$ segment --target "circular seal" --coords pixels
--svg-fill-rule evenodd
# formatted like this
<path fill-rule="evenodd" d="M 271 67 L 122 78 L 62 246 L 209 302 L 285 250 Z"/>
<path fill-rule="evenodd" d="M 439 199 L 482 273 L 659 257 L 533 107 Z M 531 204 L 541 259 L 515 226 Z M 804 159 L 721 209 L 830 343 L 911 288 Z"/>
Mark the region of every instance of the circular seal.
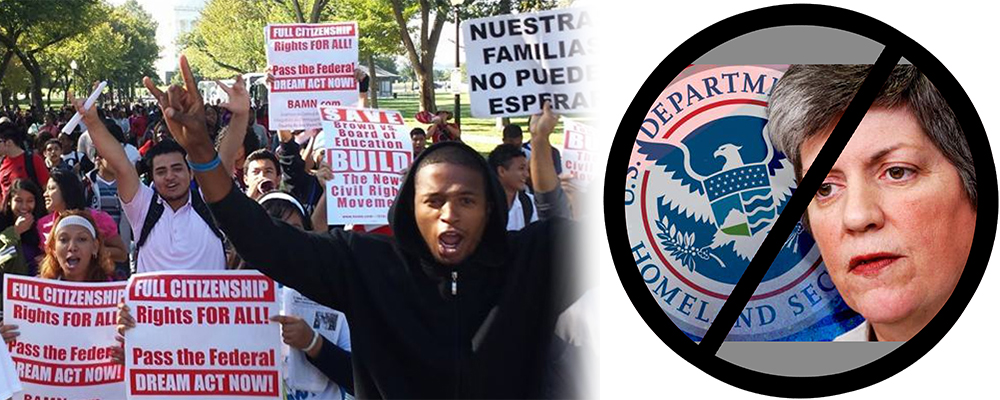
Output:
<path fill-rule="evenodd" d="M 767 102 L 771 89 L 781 76 L 784 66 L 693 66 L 663 90 L 648 110 L 635 140 L 628 170 L 636 181 L 626 191 L 626 225 L 636 265 L 651 295 L 676 325 L 696 342 L 705 334 L 794 191 L 796 183 L 792 165 L 781 152 L 774 150 L 767 132 Z M 862 319 L 845 306 L 820 259 L 818 246 L 799 222 L 731 330 L 726 340 L 830 340 L 861 323 Z"/>

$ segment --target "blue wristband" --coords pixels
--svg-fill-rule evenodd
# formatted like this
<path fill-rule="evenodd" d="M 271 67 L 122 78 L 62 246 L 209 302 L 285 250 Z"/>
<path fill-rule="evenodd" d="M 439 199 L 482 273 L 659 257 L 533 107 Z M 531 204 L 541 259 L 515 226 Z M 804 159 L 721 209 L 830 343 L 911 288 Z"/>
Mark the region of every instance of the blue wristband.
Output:
<path fill-rule="evenodd" d="M 221 165 L 221 159 L 217 153 L 213 159 L 207 163 L 201 164 L 195 163 L 188 159 L 187 158 L 187 162 L 191 170 L 202 173 L 211 171 Z"/>

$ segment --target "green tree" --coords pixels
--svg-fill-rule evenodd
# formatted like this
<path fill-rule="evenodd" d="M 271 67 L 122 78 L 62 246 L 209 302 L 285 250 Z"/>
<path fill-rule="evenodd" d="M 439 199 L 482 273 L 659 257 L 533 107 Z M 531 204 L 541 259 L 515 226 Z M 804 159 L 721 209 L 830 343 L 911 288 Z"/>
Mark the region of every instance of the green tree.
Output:
<path fill-rule="evenodd" d="M 127 49 L 115 66 L 116 73 L 111 78 L 114 87 L 118 90 L 119 98 L 135 99 L 135 88 L 141 86 L 141 81 L 144 76 L 156 76 L 154 64 L 159 57 L 159 47 L 156 43 L 156 34 L 157 24 L 152 16 L 144 10 L 136 0 L 128 0 L 127 2 L 115 8 L 109 21 L 114 31 L 122 35 Z"/>
<path fill-rule="evenodd" d="M 45 78 L 47 93 L 46 103 L 52 104 L 51 98 L 54 92 L 58 89 L 63 92 L 63 105 L 69 104 L 66 94 L 72 79 L 72 72 L 70 65 L 74 58 L 72 55 L 60 50 L 68 40 L 51 47 L 38 54 L 38 60 L 40 64 L 45 72 Z"/>
<path fill-rule="evenodd" d="M 390 0 L 396 25 L 412 69 L 417 79 L 420 88 L 419 99 L 421 110 L 436 111 L 435 94 L 433 80 L 433 64 L 443 27 L 451 7 L 446 0 Z M 417 38 L 411 37 L 411 31 L 408 25 L 410 20 L 409 15 L 416 15 L 419 19 L 419 28 L 414 33 Z"/>
<path fill-rule="evenodd" d="M 340 0 L 333 9 L 333 18 L 341 20 L 357 21 L 359 33 L 359 62 L 366 63 L 370 77 L 370 105 L 373 109 L 378 107 L 377 96 L 378 90 L 376 69 L 377 59 L 381 56 L 390 56 L 399 54 L 403 52 L 403 48 L 399 33 L 393 15 L 393 10 L 390 4 L 383 0 Z"/>
<path fill-rule="evenodd" d="M 283 20 L 289 20 L 298 23 L 317 23 L 330 20 L 331 14 L 331 10 L 328 6 L 331 4 L 331 0 L 272 0 L 277 4 L 281 6 L 284 12 L 281 14 Z"/>
<path fill-rule="evenodd" d="M 246 0 L 211 0 L 206 4 L 194 29 L 178 41 L 194 71 L 201 76 L 212 79 L 222 79 L 249 72 L 263 71 L 266 67 L 265 39 L 263 29 L 269 22 L 280 23 L 289 23 L 294 21 L 286 9 L 278 2 Z"/>
<path fill-rule="evenodd" d="M 118 64 L 123 60 L 128 51 L 128 46 L 125 36 L 115 30 L 110 22 L 103 22 L 93 26 L 84 34 L 73 40 L 67 41 L 54 50 L 71 56 L 78 66 L 72 79 L 75 92 L 82 96 L 90 92 L 90 88 L 95 81 L 109 80 L 113 83 L 116 76 L 121 72 Z"/>
<path fill-rule="evenodd" d="M 13 57 L 10 62 L 5 75 L 0 83 L 0 95 L 2 95 L 5 104 L 9 104 L 19 106 L 19 102 L 18 95 L 22 93 L 28 94 L 31 88 L 31 78 L 27 71 L 16 57 Z"/>
<path fill-rule="evenodd" d="M 471 3 L 463 14 L 463 18 L 476 18 L 508 14 L 515 12 L 521 13 L 539 11 L 551 9 L 560 6 L 568 6 L 555 0 L 479 0 Z"/>
<path fill-rule="evenodd" d="M 31 103 L 39 112 L 42 107 L 42 97 L 41 92 L 44 76 L 38 57 L 39 53 L 49 47 L 83 32 L 97 16 L 96 9 L 99 5 L 96 0 L 1 0 L 0 5 L 0 44 L 4 50 L 4 56 L 0 60 L 0 79 L 6 73 L 11 57 L 16 56 L 31 77 Z"/>

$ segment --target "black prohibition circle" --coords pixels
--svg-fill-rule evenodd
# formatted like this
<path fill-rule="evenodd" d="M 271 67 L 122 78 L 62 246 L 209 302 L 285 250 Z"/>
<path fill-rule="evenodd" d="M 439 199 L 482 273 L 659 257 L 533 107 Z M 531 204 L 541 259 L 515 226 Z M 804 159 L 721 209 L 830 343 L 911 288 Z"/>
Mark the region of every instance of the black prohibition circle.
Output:
<path fill-rule="evenodd" d="M 715 23 L 688 39 L 662 61 L 642 85 L 624 116 L 613 141 L 607 167 L 604 194 L 605 223 L 612 256 L 620 279 L 633 305 L 653 332 L 670 348 L 684 359 L 711 376 L 735 387 L 765 395 L 802 398 L 836 395 L 864 388 L 895 375 L 924 355 L 944 337 L 965 309 L 982 280 L 996 234 L 997 222 L 997 176 L 984 127 L 971 101 L 952 74 L 930 52 L 902 33 L 886 24 L 860 13 L 836 7 L 815 5 L 781 5 L 746 12 Z M 914 337 L 895 350 L 870 363 L 851 370 L 825 376 L 793 377 L 764 373 L 733 364 L 698 346 L 673 323 L 649 294 L 633 258 L 626 229 L 622 190 L 628 183 L 619 168 L 627 167 L 638 129 L 649 107 L 669 82 L 702 55 L 732 39 L 762 29 L 790 25 L 801 25 L 833 28 L 859 35 L 894 48 L 931 80 L 952 109 L 964 132 L 973 156 L 977 179 L 978 208 L 976 228 L 968 262 L 954 292 L 936 317 Z M 792 18 L 774 18 L 780 15 Z"/>

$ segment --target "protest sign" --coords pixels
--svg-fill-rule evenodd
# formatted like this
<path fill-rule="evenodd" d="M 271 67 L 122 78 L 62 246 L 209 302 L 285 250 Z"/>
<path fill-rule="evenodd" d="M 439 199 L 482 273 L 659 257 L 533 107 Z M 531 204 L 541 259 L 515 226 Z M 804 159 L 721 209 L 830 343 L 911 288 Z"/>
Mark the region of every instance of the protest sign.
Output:
<path fill-rule="evenodd" d="M 267 60 L 273 80 L 269 87 L 268 101 L 269 113 L 269 127 L 273 130 L 283 130 L 319 128 L 320 122 L 317 107 L 321 105 L 350 106 L 359 102 L 358 83 L 354 77 L 358 61 L 358 30 L 355 22 L 320 24 L 290 24 L 268 25 L 265 30 Z"/>
<path fill-rule="evenodd" d="M 591 176 L 594 172 L 593 167 L 592 152 L 593 148 L 594 132 L 593 128 L 574 120 L 567 118 L 563 120 L 565 132 L 562 151 L 562 155 L 563 171 L 569 174 L 571 178 L 578 184 L 585 186 L 590 182 Z"/>
<path fill-rule="evenodd" d="M 334 345 L 344 347 L 349 351 L 351 346 L 349 340 L 340 340 L 349 337 L 345 334 L 345 317 L 343 313 L 321 305 L 302 295 L 294 289 L 286 287 L 282 290 L 282 304 L 283 314 L 302 318 L 307 325 L 325 338 L 326 345 Z M 329 381 L 328 377 L 307 360 L 305 353 L 300 350 L 286 349 L 288 354 L 286 381 L 290 389 L 316 393 L 328 391 Z M 339 397 L 339 387 L 335 387 L 332 391 Z M 290 347 L 285 344 L 284 348 Z"/>
<path fill-rule="evenodd" d="M 130 399 L 280 399 L 280 325 L 268 319 L 278 312 L 275 282 L 256 271 L 175 271 L 137 274 L 130 279 L 126 294 L 126 300 L 137 326 L 127 331 L 125 351 L 127 393 Z"/>
<path fill-rule="evenodd" d="M 123 297 L 125 282 L 78 283 L 9 275 L 4 275 L 4 324 L 17 325 L 20 336 L 7 346 L 24 390 L 13 398 L 17 400 L 56 398 L 71 399 L 121 399 L 125 390 L 123 365 L 111 362 L 109 347 L 119 345 L 115 338 L 115 326 L 117 322 L 117 305 Z"/>
<path fill-rule="evenodd" d="M 544 101 L 550 101 L 555 113 L 582 113 L 595 107 L 596 96 L 592 88 L 598 69 L 591 56 L 596 46 L 590 16 L 584 9 L 567 8 L 536 13 L 511 14 L 465 21 L 462 25 L 468 75 L 472 115 L 476 117 L 496 117 L 530 115 L 539 112 Z"/>
<path fill-rule="evenodd" d="M 412 144 L 401 113 L 389 110 L 334 107 L 320 107 L 327 160 L 335 177 L 328 182 L 326 189 L 328 222 L 333 225 L 346 224 L 387 224 L 389 208 L 394 200 L 403 177 L 402 172 L 409 167 L 412 160 Z"/>
<path fill-rule="evenodd" d="M 23 389 L 21 384 L 14 364 L 9 353 L 6 345 L 0 345 L 0 399 L 6 399 L 11 397 L 17 392 L 19 392 Z"/>

